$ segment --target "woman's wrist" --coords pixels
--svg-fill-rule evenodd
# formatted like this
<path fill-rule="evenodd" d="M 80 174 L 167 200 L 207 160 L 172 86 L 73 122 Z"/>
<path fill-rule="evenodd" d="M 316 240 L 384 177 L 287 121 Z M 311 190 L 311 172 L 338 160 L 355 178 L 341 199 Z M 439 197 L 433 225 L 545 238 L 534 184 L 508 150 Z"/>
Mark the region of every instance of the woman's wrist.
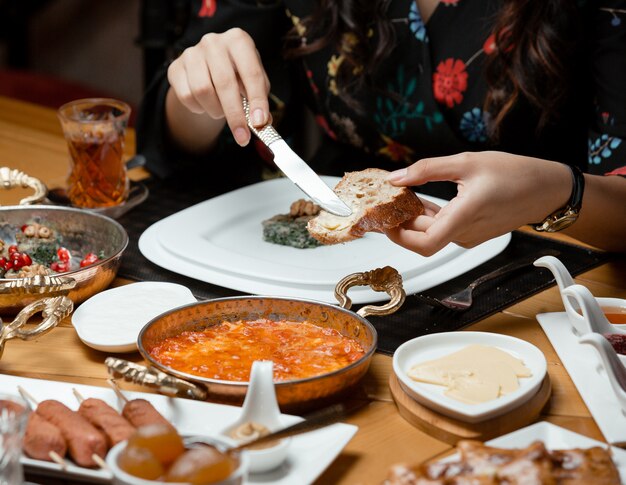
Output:
<path fill-rule="evenodd" d="M 564 229 L 574 223 L 578 217 L 582 203 L 585 184 L 584 176 L 580 169 L 574 166 L 569 166 L 559 163 L 560 173 L 553 176 L 556 183 L 552 191 L 545 187 L 546 193 L 553 194 L 551 206 L 551 211 L 538 223 L 533 224 L 534 229 L 541 232 L 555 232 Z M 540 183 L 545 182 L 543 176 Z M 564 181 L 564 176 L 568 181 Z M 566 175 L 562 174 L 566 171 Z"/>

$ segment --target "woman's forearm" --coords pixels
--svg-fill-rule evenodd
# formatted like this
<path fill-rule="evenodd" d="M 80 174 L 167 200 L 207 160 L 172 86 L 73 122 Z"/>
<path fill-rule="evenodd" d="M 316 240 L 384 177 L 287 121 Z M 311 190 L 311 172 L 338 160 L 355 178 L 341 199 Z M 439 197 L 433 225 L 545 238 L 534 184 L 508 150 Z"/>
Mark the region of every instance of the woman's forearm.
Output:
<path fill-rule="evenodd" d="M 626 178 L 619 176 L 601 176 L 585 174 L 585 189 L 582 206 L 579 217 L 575 223 L 562 232 L 601 249 L 616 251 L 626 251 Z"/>
<path fill-rule="evenodd" d="M 165 107 L 166 122 L 168 131 L 171 138 L 174 143 L 184 150 L 191 153 L 201 153 L 209 151 L 214 147 L 221 132 L 225 125 L 224 119 L 213 119 L 207 113 L 197 114 L 193 113 L 181 104 L 171 87 L 167 93 Z"/>

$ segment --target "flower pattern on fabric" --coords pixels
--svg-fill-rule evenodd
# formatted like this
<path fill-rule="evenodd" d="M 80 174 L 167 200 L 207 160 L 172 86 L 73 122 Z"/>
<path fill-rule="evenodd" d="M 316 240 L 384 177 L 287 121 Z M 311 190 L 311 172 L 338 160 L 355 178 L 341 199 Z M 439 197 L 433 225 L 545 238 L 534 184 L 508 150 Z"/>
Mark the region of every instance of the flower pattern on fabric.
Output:
<path fill-rule="evenodd" d="M 198 12 L 198 17 L 212 17 L 215 15 L 217 8 L 217 0 L 203 0 L 200 10 Z"/>
<path fill-rule="evenodd" d="M 486 55 L 489 55 L 495 52 L 496 49 L 495 34 L 491 34 L 484 43 L 483 46 L 483 50 Z"/>
<path fill-rule="evenodd" d="M 306 28 L 301 21 L 300 17 L 293 15 L 289 9 L 287 9 L 286 14 L 290 19 L 296 30 L 299 36 L 303 37 L 303 43 L 306 43 L 305 35 L 306 33 Z"/>
<path fill-rule="evenodd" d="M 624 166 L 616 169 L 610 172 L 606 173 L 606 175 L 619 175 L 626 176 L 626 166 Z"/>
<path fill-rule="evenodd" d="M 467 140 L 471 142 L 487 142 L 487 137 L 488 115 L 479 108 L 475 107 L 462 115 L 460 123 L 460 131 Z"/>
<path fill-rule="evenodd" d="M 414 35 L 419 41 L 428 42 L 428 38 L 426 28 L 418 8 L 417 3 L 413 1 L 411 4 L 410 10 L 408 16 L 409 27 L 411 31 Z"/>
<path fill-rule="evenodd" d="M 622 26 L 622 16 L 625 16 L 626 12 L 626 9 L 612 8 L 600 8 L 600 10 L 607 12 L 611 15 L 610 25 L 616 28 Z"/>
<path fill-rule="evenodd" d="M 392 160 L 397 162 L 404 161 L 408 163 L 412 163 L 414 157 L 413 156 L 414 151 L 410 148 L 395 141 L 391 138 L 382 134 L 381 136 L 386 145 L 379 150 L 378 153 L 383 155 Z"/>
<path fill-rule="evenodd" d="M 334 126 L 340 129 L 344 136 L 350 144 L 359 148 L 363 147 L 363 140 L 357 132 L 357 128 L 355 122 L 351 119 L 347 117 L 338 115 L 337 113 L 331 113 L 330 116 Z"/>
<path fill-rule="evenodd" d="M 467 80 L 468 76 L 465 63 L 459 59 L 448 58 L 444 61 L 440 62 L 433 76 L 433 91 L 435 99 L 440 103 L 445 104 L 449 109 L 461 103 L 463 99 L 463 94 L 467 88 Z"/>
<path fill-rule="evenodd" d="M 407 101 L 415 93 L 417 86 L 417 78 L 411 78 L 405 84 L 405 79 L 404 66 L 400 65 L 397 72 L 395 83 L 389 83 L 387 87 L 388 91 L 397 93 L 401 96 L 401 100 L 397 100 L 380 96 L 376 98 L 376 111 L 374 115 L 374 120 L 377 124 L 381 132 L 386 134 L 391 137 L 397 137 L 403 134 L 406 130 L 407 124 L 407 120 L 416 119 L 422 119 L 426 128 L 431 133 L 434 124 L 442 123 L 443 119 L 442 115 L 438 110 L 431 114 L 425 113 L 425 105 L 423 101 L 419 101 L 416 106 Z"/>
<path fill-rule="evenodd" d="M 344 55 L 332 55 L 330 59 L 327 64 L 327 71 L 329 78 L 329 84 L 328 82 L 329 91 L 336 96 L 339 94 L 336 82 L 336 76 L 341 65 L 344 60 Z"/>
<path fill-rule="evenodd" d="M 606 134 L 604 134 L 593 140 L 589 139 L 589 156 L 588 160 L 590 165 L 597 165 L 601 164 L 603 160 L 610 158 L 614 150 L 621 146 L 622 140 L 617 137 L 612 137 Z"/>
<path fill-rule="evenodd" d="M 331 139 L 335 140 L 339 139 L 335 133 L 331 128 L 326 119 L 321 115 L 316 115 L 315 118 L 316 123 L 320 126 Z"/>
<path fill-rule="evenodd" d="M 314 76 L 313 72 L 309 69 L 307 69 L 306 72 L 307 79 L 309 83 L 309 85 L 312 91 L 315 95 L 319 95 L 319 89 L 317 85 L 314 80 Z"/>

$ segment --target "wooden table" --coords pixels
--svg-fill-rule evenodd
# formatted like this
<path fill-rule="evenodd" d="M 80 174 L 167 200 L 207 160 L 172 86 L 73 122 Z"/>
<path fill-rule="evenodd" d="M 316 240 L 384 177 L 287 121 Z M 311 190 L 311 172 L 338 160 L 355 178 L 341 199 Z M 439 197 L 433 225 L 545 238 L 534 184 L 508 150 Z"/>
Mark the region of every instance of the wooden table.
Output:
<path fill-rule="evenodd" d="M 364 389 L 373 401 L 347 421 L 359 426 L 359 431 L 335 461 L 323 474 L 317 484 L 379 484 L 385 477 L 391 464 L 401 462 L 416 464 L 450 451 L 450 446 L 429 436 L 407 423 L 398 413 L 388 388 L 388 381 L 391 371 L 391 357 L 377 354 L 364 381 Z M 545 353 L 553 389 L 551 400 L 545 411 L 545 420 L 599 440 L 603 437 L 551 345 L 535 319 L 535 315 L 540 312 L 563 311 L 557 288 L 553 287 L 471 326 L 468 330 L 494 332 L 518 337 L 537 345 Z M 50 188 L 64 185 L 69 157 L 55 111 L 0 97 L 0 165 L 19 169 L 46 182 Z M 13 340 L 8 343 L 0 364 L 0 372 L 25 377 L 72 382 L 106 387 L 107 374 L 103 361 L 107 355 L 89 348 L 80 342 L 68 318 L 60 327 L 36 340 L 27 342 Z M 595 295 L 626 298 L 626 260 L 604 265 L 580 275 L 575 281 L 587 286 Z M 126 148 L 129 157 L 134 151 L 134 134 L 130 131 Z M 118 278 L 113 285 L 120 285 L 128 282 Z M 134 178 L 143 176 L 142 172 L 133 172 Z M 22 196 L 11 191 L 11 197 Z M 7 204 L 5 192 L 2 204 Z M 136 355 L 129 358 L 140 360 Z"/>

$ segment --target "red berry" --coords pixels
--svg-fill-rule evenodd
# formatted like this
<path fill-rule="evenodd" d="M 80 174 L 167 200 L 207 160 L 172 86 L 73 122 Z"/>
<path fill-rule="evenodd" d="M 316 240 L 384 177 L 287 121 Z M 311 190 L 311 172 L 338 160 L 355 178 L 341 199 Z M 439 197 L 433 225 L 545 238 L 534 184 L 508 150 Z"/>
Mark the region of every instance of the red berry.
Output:
<path fill-rule="evenodd" d="M 32 264 L 32 260 L 30 256 L 26 253 L 20 253 L 22 264 L 24 266 L 29 266 Z"/>
<path fill-rule="evenodd" d="M 80 263 L 80 266 L 83 267 L 88 266 L 94 263 L 99 259 L 97 255 L 95 253 L 91 252 L 89 253 L 88 253 Z"/>
<path fill-rule="evenodd" d="M 69 271 L 69 266 L 68 262 L 64 261 L 59 261 L 51 263 L 50 268 L 54 271 L 60 273 Z"/>
<path fill-rule="evenodd" d="M 63 247 L 59 247 L 57 250 L 57 255 L 60 261 L 67 262 L 71 259 L 71 254 L 68 249 Z"/>
<path fill-rule="evenodd" d="M 16 245 L 10 245 L 8 249 L 8 253 L 10 257 L 13 253 L 14 253 L 18 251 L 18 246 Z"/>

